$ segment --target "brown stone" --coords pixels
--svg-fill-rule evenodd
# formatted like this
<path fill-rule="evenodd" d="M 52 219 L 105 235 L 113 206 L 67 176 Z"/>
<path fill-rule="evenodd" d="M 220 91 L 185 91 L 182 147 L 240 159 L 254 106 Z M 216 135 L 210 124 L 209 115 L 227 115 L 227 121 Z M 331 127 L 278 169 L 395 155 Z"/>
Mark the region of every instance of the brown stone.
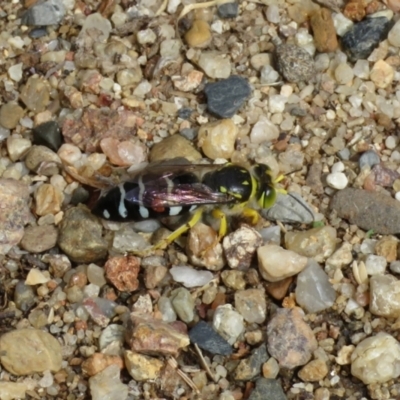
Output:
<path fill-rule="evenodd" d="M 266 292 L 275 299 L 278 300 L 282 300 L 286 295 L 289 288 L 289 287 L 293 281 L 293 277 L 289 277 L 277 282 L 268 283 L 266 287 Z"/>
<path fill-rule="evenodd" d="M 122 358 L 116 355 L 108 355 L 100 353 L 95 353 L 90 357 L 82 363 L 82 369 L 83 373 L 89 376 L 93 376 L 102 371 L 110 365 L 117 365 L 121 371 L 124 367 L 124 363 Z"/>
<path fill-rule="evenodd" d="M 128 344 L 132 351 L 148 355 L 177 356 L 181 348 L 188 346 L 190 342 L 188 335 L 177 331 L 173 326 L 160 320 L 156 320 L 149 316 L 137 313 L 131 313 L 125 337 Z"/>
<path fill-rule="evenodd" d="M 315 382 L 324 379 L 328 372 L 328 368 L 325 362 L 321 359 L 317 359 L 311 361 L 300 370 L 298 374 L 299 378 L 306 382 Z"/>
<path fill-rule="evenodd" d="M 138 274 L 140 270 L 140 259 L 136 257 L 132 256 L 118 256 L 109 258 L 105 265 L 105 273 L 106 277 L 118 290 L 130 292 L 134 291 L 138 288 L 139 282 L 137 278 Z"/>
<path fill-rule="evenodd" d="M 386 261 L 389 262 L 395 261 L 397 258 L 397 249 L 398 241 L 395 237 L 391 236 L 385 236 L 378 241 L 375 247 L 375 251 L 378 256 L 382 256 L 385 257 Z"/>
<path fill-rule="evenodd" d="M 310 20 L 311 26 L 313 31 L 314 41 L 316 48 L 319 52 L 331 52 L 335 51 L 338 47 L 338 43 L 337 39 L 336 32 L 331 14 L 329 10 L 325 8 L 321 8 L 312 14 Z"/>

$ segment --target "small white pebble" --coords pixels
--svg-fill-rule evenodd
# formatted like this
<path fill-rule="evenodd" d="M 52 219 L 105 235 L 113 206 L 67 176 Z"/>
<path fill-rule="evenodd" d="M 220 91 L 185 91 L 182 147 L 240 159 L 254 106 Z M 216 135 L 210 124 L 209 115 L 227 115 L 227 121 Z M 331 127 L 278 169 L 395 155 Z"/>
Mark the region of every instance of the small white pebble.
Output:
<path fill-rule="evenodd" d="M 396 192 L 395 197 L 396 200 L 400 201 L 400 191 L 398 192 Z"/>
<path fill-rule="evenodd" d="M 348 183 L 348 179 L 344 173 L 342 172 L 335 172 L 333 173 L 328 174 L 327 179 L 327 184 L 332 188 L 339 190 L 345 189 Z"/>
<path fill-rule="evenodd" d="M 336 114 L 334 110 L 328 110 L 326 113 L 326 118 L 329 120 L 334 120 L 336 118 Z"/>
<path fill-rule="evenodd" d="M 397 146 L 398 142 L 398 141 L 397 137 L 393 136 L 388 136 L 385 141 L 385 146 L 389 149 L 393 149 Z"/>
<path fill-rule="evenodd" d="M 345 170 L 345 166 L 344 166 L 343 162 L 339 161 L 332 165 L 331 170 L 332 173 L 343 172 Z"/>

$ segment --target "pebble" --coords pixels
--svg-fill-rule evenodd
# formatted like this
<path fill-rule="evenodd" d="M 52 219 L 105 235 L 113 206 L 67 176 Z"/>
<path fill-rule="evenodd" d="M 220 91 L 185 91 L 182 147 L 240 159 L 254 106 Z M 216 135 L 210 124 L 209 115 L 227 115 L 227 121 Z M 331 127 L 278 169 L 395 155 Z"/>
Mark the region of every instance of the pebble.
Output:
<path fill-rule="evenodd" d="M 42 226 L 31 226 L 26 228 L 22 239 L 20 244 L 23 249 L 30 252 L 35 253 L 41 253 L 48 250 L 52 248 L 56 245 L 58 232 L 57 228 L 53 225 L 44 225 Z"/>
<path fill-rule="evenodd" d="M 253 126 L 250 133 L 250 139 L 251 143 L 258 144 L 265 142 L 272 142 L 278 138 L 280 132 L 278 127 L 270 121 L 267 117 L 262 115 L 259 119 Z"/>
<path fill-rule="evenodd" d="M 100 353 L 94 353 L 81 364 L 83 374 L 90 376 L 93 376 L 101 372 L 110 365 L 114 365 L 118 366 L 121 371 L 124 367 L 123 361 L 121 357 L 114 355 L 108 355 Z"/>
<path fill-rule="evenodd" d="M 177 315 L 183 322 L 188 323 L 192 322 L 195 316 L 194 312 L 194 308 L 195 304 L 190 292 L 185 288 L 179 288 L 172 291 L 170 297 L 171 303 Z"/>
<path fill-rule="evenodd" d="M 270 282 L 276 282 L 288 277 L 293 276 L 297 274 L 304 269 L 307 263 L 307 258 L 292 251 L 284 249 L 276 244 L 267 244 L 258 248 L 257 252 L 259 272 L 264 279 Z"/>
<path fill-rule="evenodd" d="M 254 229 L 246 225 L 242 225 L 240 228 L 224 237 L 222 244 L 227 262 L 230 268 L 242 270 L 247 270 L 250 266 L 254 257 L 256 250 L 263 242 L 261 235 Z"/>
<path fill-rule="evenodd" d="M 349 265 L 353 260 L 352 250 L 352 246 L 349 242 L 344 242 L 326 261 L 326 266 L 330 267 L 334 269 L 338 268 L 342 268 L 345 266 Z"/>
<path fill-rule="evenodd" d="M 339 191 L 334 195 L 330 205 L 332 209 L 336 211 L 339 217 L 349 220 L 350 223 L 356 225 L 361 229 L 367 231 L 372 229 L 374 233 L 386 235 L 400 233 L 400 203 L 396 200 L 382 193 L 368 191 L 360 189 L 351 188 L 347 188 Z"/>
<path fill-rule="evenodd" d="M 64 217 L 59 226 L 59 231 L 58 244 L 64 253 L 73 261 L 81 263 L 89 263 L 94 262 L 100 259 L 104 259 L 107 253 L 107 242 L 102 235 L 102 226 L 99 220 L 90 213 L 86 208 L 77 206 L 69 209 L 65 212 Z"/>
<path fill-rule="evenodd" d="M 203 79 L 204 74 L 202 72 L 195 70 L 193 70 L 180 76 L 175 76 L 171 78 L 175 88 L 184 92 L 189 92 L 193 91 L 198 88 L 198 87 L 201 83 Z"/>
<path fill-rule="evenodd" d="M 212 37 L 211 30 L 209 24 L 204 20 L 198 19 L 200 20 L 194 20 L 190 29 L 185 33 L 184 37 L 186 42 L 190 47 L 195 48 L 202 48 L 206 47 L 210 44 Z"/>
<path fill-rule="evenodd" d="M 301 308 L 295 307 L 290 309 L 285 309 L 279 308 L 269 322 L 267 326 L 268 348 L 268 352 L 278 361 L 280 366 L 284 368 L 293 369 L 299 366 L 304 365 L 310 360 L 313 352 L 317 349 L 318 345 L 311 328 L 303 321 L 304 313 Z"/>
<path fill-rule="evenodd" d="M 189 337 L 191 342 L 198 345 L 202 349 L 207 351 L 214 355 L 214 354 L 218 354 L 226 356 L 232 354 L 233 350 L 231 345 L 220 335 L 207 323 L 204 321 L 199 321 L 189 332 Z"/>
<path fill-rule="evenodd" d="M 275 359 L 276 358 L 271 357 L 263 364 L 262 369 L 263 377 L 269 379 L 275 379 L 278 375 L 280 370 L 279 365 Z"/>
<path fill-rule="evenodd" d="M 294 83 L 303 81 L 304 82 L 310 81 L 315 75 L 314 61 L 310 54 L 302 48 L 293 44 L 279 44 L 276 48 L 276 61 L 278 70 L 288 82 Z"/>
<path fill-rule="evenodd" d="M 29 77 L 26 83 L 22 88 L 20 95 L 20 99 L 26 106 L 29 110 L 38 113 L 44 111 L 47 106 L 50 102 L 50 86 L 47 81 L 42 78 L 38 77 L 34 75 L 34 76 Z"/>
<path fill-rule="evenodd" d="M 254 323 L 261 324 L 265 321 L 266 317 L 266 305 L 265 294 L 264 290 L 260 289 L 249 289 L 245 290 L 240 290 L 236 291 L 234 296 L 235 302 L 235 307 L 239 313 L 243 316 L 244 320 L 249 323 Z"/>
<path fill-rule="evenodd" d="M 36 126 L 32 131 L 33 137 L 33 143 L 37 145 L 43 145 L 56 152 L 58 151 L 62 144 L 62 136 L 60 128 L 56 121 L 48 121 Z"/>
<path fill-rule="evenodd" d="M 78 36 L 78 43 L 82 43 L 86 37 L 91 37 L 93 30 L 97 31 L 96 32 L 95 40 L 99 43 L 105 43 L 109 37 L 112 29 L 112 25 L 110 21 L 99 13 L 92 13 L 86 17 L 83 24 Z"/>
<path fill-rule="evenodd" d="M 285 223 L 292 223 L 311 224 L 314 220 L 314 213 L 312 209 L 300 195 L 296 193 L 291 193 L 287 195 L 279 195 L 275 203 L 271 208 L 262 210 L 261 215 L 271 221 L 279 221 Z"/>
<path fill-rule="evenodd" d="M 169 324 L 162 321 L 153 319 L 149 316 L 145 316 L 137 313 L 131 313 L 129 318 L 127 331 L 125 335 L 126 342 L 132 351 L 151 356 L 171 356 L 176 357 L 181 349 L 187 347 L 190 342 L 188 335 L 179 331 Z"/>
<path fill-rule="evenodd" d="M 26 393 L 30 388 L 28 383 L 20 382 L 11 382 L 4 381 L 0 382 L 0 391 L 2 400 L 8 400 L 21 399 L 26 398 Z"/>
<path fill-rule="evenodd" d="M 376 243 L 375 250 L 377 256 L 380 256 L 384 258 L 387 262 L 391 262 L 396 260 L 397 258 L 397 250 L 398 242 L 397 238 L 396 238 L 392 236 L 384 236 Z"/>
<path fill-rule="evenodd" d="M 169 271 L 173 278 L 175 282 L 181 283 L 187 288 L 191 288 L 195 287 L 204 286 L 208 284 L 215 276 L 209 271 L 205 271 L 197 270 L 191 267 L 187 266 L 173 266 Z"/>
<path fill-rule="evenodd" d="M 388 35 L 388 40 L 391 45 L 397 48 L 399 48 L 400 46 L 400 21 L 397 21 L 389 32 Z"/>
<path fill-rule="evenodd" d="M 213 51 L 207 52 L 203 51 L 200 56 L 198 62 L 199 67 L 204 71 L 207 76 L 213 79 L 225 79 L 230 77 L 231 71 L 231 64 L 229 58 L 220 53 Z"/>
<path fill-rule="evenodd" d="M 124 326 L 115 324 L 109 324 L 101 333 L 99 339 L 99 347 L 100 351 L 104 354 L 113 355 L 122 355 L 122 352 L 125 332 L 126 330 Z"/>
<path fill-rule="evenodd" d="M 2 355 L 0 361 L 3 367 L 11 373 L 18 376 L 25 375 L 30 375 L 36 373 L 42 373 L 48 370 L 54 372 L 61 370 L 62 356 L 62 350 L 58 340 L 48 333 L 44 331 L 35 329 L 20 329 L 13 330 L 3 334 L 0 341 L 0 352 Z"/>
<path fill-rule="evenodd" d="M 147 150 L 143 144 L 137 141 L 128 140 L 124 141 L 120 141 L 116 139 L 110 138 L 105 138 L 100 141 L 100 146 L 103 152 L 108 158 L 112 164 L 119 166 L 127 166 L 138 165 L 146 161 L 146 154 Z"/>
<path fill-rule="evenodd" d="M 268 360 L 269 356 L 267 352 L 266 345 L 264 342 L 262 345 L 257 348 L 253 350 L 251 356 L 240 361 L 234 372 L 235 380 L 240 381 L 248 381 L 254 379 L 260 375 L 262 365 Z"/>
<path fill-rule="evenodd" d="M 138 276 L 140 270 L 140 259 L 136 257 L 132 256 L 116 256 L 108 259 L 104 266 L 105 275 L 108 280 L 120 291 L 127 292 L 131 292 L 136 291 L 139 285 Z"/>
<path fill-rule="evenodd" d="M 56 214 L 61 210 L 61 206 L 64 199 L 63 193 L 57 188 L 50 184 L 44 183 L 38 187 L 34 195 L 36 206 L 35 210 L 36 214 L 40 216 L 44 216 L 48 214 Z"/>
<path fill-rule="evenodd" d="M 383 60 L 378 60 L 374 65 L 371 70 L 370 75 L 370 80 L 375 83 L 378 88 L 384 89 L 391 85 L 393 81 L 395 72 L 392 66 L 387 63 Z"/>
<path fill-rule="evenodd" d="M 39 146 L 33 145 L 29 150 L 25 159 L 25 164 L 28 169 L 32 171 L 41 175 L 50 176 L 56 175 L 59 171 L 59 167 L 61 164 L 61 160 L 58 155 L 48 148 L 44 146 L 38 145 Z"/>
<path fill-rule="evenodd" d="M 112 249 L 118 253 L 122 253 L 133 252 L 131 253 L 139 252 L 149 247 L 149 242 L 140 234 L 134 231 L 129 226 L 125 226 L 115 232 L 112 245 Z"/>
<path fill-rule="evenodd" d="M 106 280 L 104 275 L 105 273 L 104 268 L 100 267 L 95 264 L 92 263 L 88 265 L 87 270 L 87 277 L 89 282 L 101 288 L 102 287 L 106 284 Z"/>
<path fill-rule="evenodd" d="M 329 281 L 329 277 L 317 262 L 310 258 L 305 269 L 298 274 L 295 294 L 297 303 L 309 313 L 317 313 L 331 307 L 334 303 L 336 299 L 336 292 L 332 285 Z"/>
<path fill-rule="evenodd" d="M 15 287 L 14 298 L 14 302 L 17 308 L 18 309 L 24 312 L 28 311 L 36 302 L 35 298 L 35 294 L 33 288 L 28 285 L 22 280 L 17 283 Z"/>
<path fill-rule="evenodd" d="M 320 359 L 316 359 L 311 361 L 302 368 L 298 373 L 299 378 L 305 382 L 317 382 L 324 379 L 328 372 L 328 368 L 325 361 Z"/>
<path fill-rule="evenodd" d="M 239 314 L 236 310 L 234 310 L 231 304 L 225 304 L 217 307 L 214 313 L 213 320 L 213 328 L 231 345 L 233 345 L 241 334 L 245 331 L 244 322 L 243 316 Z"/>
<path fill-rule="evenodd" d="M 335 51 L 338 47 L 338 43 L 333 19 L 330 11 L 326 8 L 322 8 L 311 14 L 310 20 L 311 27 L 313 31 L 314 41 L 317 51 L 321 53 L 327 53 Z"/>
<path fill-rule="evenodd" d="M 385 258 L 381 256 L 370 254 L 366 257 L 365 261 L 365 265 L 368 275 L 372 275 L 383 274 L 385 273 L 386 269 L 387 262 Z"/>
<path fill-rule="evenodd" d="M 377 17 L 373 18 L 369 17 L 353 25 L 342 37 L 341 43 L 353 61 L 360 59 L 366 59 L 379 44 L 379 43 L 385 39 L 391 26 L 390 21 L 385 17 Z"/>
<path fill-rule="evenodd" d="M 7 149 L 10 160 L 14 162 L 20 159 L 24 156 L 25 156 L 31 146 L 31 141 L 28 139 L 24 138 L 17 134 L 14 134 L 7 138 Z"/>
<path fill-rule="evenodd" d="M 44 273 L 39 270 L 35 268 L 31 268 L 27 276 L 25 281 L 25 285 L 27 285 L 32 286 L 49 282 L 50 278 L 48 276 L 44 275 Z"/>
<path fill-rule="evenodd" d="M 330 256 L 331 256 L 336 249 L 336 243 L 337 233 L 335 228 L 328 226 L 324 226 L 322 227 L 313 228 L 306 231 L 292 232 L 287 232 L 285 235 L 285 244 L 287 249 L 307 257 L 313 258 L 318 262 L 323 262 Z"/>
<path fill-rule="evenodd" d="M 248 400 L 262 400 L 266 399 L 281 400 L 287 400 L 287 397 L 284 392 L 281 385 L 278 380 L 273 379 L 259 378 L 256 382 L 256 386 L 248 398 Z"/>
<path fill-rule="evenodd" d="M 379 165 L 381 161 L 379 156 L 376 152 L 372 150 L 368 150 L 361 155 L 358 162 L 360 169 L 362 169 L 366 166 L 370 167 L 372 169 L 375 165 Z"/>
<path fill-rule="evenodd" d="M 245 288 L 246 284 L 243 271 L 235 270 L 224 270 L 221 274 L 221 278 L 226 287 L 231 288 L 235 290 L 241 290 Z"/>
<path fill-rule="evenodd" d="M 277 24 L 280 22 L 279 8 L 278 5 L 274 4 L 270 4 L 267 8 L 265 14 L 268 21 L 272 23 Z"/>
<path fill-rule="evenodd" d="M 154 145 L 150 151 L 149 156 L 150 161 L 152 162 L 176 158 L 177 157 L 182 157 L 186 159 L 191 162 L 199 161 L 202 157 L 201 153 L 196 150 L 190 141 L 180 135 L 176 134 L 166 138 L 160 142 Z"/>
<path fill-rule="evenodd" d="M 221 120 L 205 124 L 200 127 L 198 134 L 198 144 L 207 157 L 214 160 L 218 158 L 230 159 L 235 149 L 235 144 L 238 133 L 237 127 L 231 119 L 223 119 Z"/>
<path fill-rule="evenodd" d="M 351 374 L 359 379 L 366 385 L 384 383 L 397 378 L 400 376 L 400 343 L 392 336 L 384 332 L 380 332 L 375 335 L 360 341 L 351 356 Z"/>
<path fill-rule="evenodd" d="M 136 381 L 142 381 L 155 380 L 159 377 L 164 366 L 164 363 L 157 358 L 151 357 L 127 350 L 124 353 L 125 366 L 128 371 L 129 375 Z"/>
<path fill-rule="evenodd" d="M 24 115 L 24 110 L 15 102 L 7 102 L 0 107 L 0 125 L 7 129 L 14 129 L 18 125 L 19 121 Z"/>
<path fill-rule="evenodd" d="M 151 265 L 147 266 L 141 265 L 145 268 L 144 275 L 144 282 L 147 289 L 153 289 L 160 285 L 167 274 L 169 270 L 165 266 L 161 265 Z M 187 274 L 184 274 L 184 282 L 182 282 L 184 286 L 189 287 L 185 285 L 187 285 L 189 280 L 187 278 L 191 275 Z M 199 283 L 199 278 L 197 274 L 193 279 L 195 283 Z M 175 268 L 191 268 L 189 267 L 172 267 Z M 203 276 L 201 279 L 205 280 Z M 175 276 L 172 273 L 170 274 Z M 178 280 L 174 278 L 174 280 Z"/>
<path fill-rule="evenodd" d="M 379 274 L 371 276 L 370 281 L 370 303 L 369 308 L 371 313 L 378 316 L 390 318 L 400 318 L 400 282 L 397 278 L 390 274 L 384 275 Z"/>
<path fill-rule="evenodd" d="M 120 368 L 116 365 L 110 365 L 99 373 L 89 378 L 89 386 L 92 400 L 126 400 L 128 397 L 128 385 L 122 384 L 120 377 Z"/>
<path fill-rule="evenodd" d="M 339 64 L 335 70 L 335 75 L 336 81 L 340 84 L 346 85 L 350 83 L 351 83 L 352 80 L 354 76 L 354 74 L 353 69 L 346 63 L 344 62 Z"/>
<path fill-rule="evenodd" d="M 43 2 L 39 2 L 35 4 L 31 7 L 26 10 L 21 19 L 21 23 L 24 25 L 33 26 L 42 26 L 55 25 L 60 23 L 63 19 L 66 13 L 66 9 L 62 0 L 47 0 Z"/>
<path fill-rule="evenodd" d="M 228 2 L 223 4 L 218 5 L 217 11 L 220 18 L 225 19 L 231 18 L 235 18 L 238 16 L 239 10 L 239 6 L 237 2 L 233 1 L 232 2 Z"/>
<path fill-rule="evenodd" d="M 279 73 L 270 65 L 266 65 L 261 67 L 260 72 L 260 82 L 261 84 L 265 84 L 267 85 L 275 83 L 279 81 Z"/>
<path fill-rule="evenodd" d="M 27 185 L 12 179 L 0 179 L 0 230 L 1 234 L 0 247 L 0 254 L 7 254 L 8 252 L 13 246 L 18 244 L 24 235 L 24 226 L 31 221 L 31 213 L 28 205 L 29 201 L 29 190 Z"/>
<path fill-rule="evenodd" d="M 157 304 L 158 308 L 162 315 L 162 320 L 165 322 L 173 322 L 177 320 L 177 316 L 172 306 L 172 303 L 170 299 L 164 296 L 161 296 Z"/>
<path fill-rule="evenodd" d="M 348 183 L 348 179 L 346 175 L 342 172 L 334 172 L 327 175 L 326 180 L 327 184 L 333 189 L 342 190 L 347 187 Z"/>
<path fill-rule="evenodd" d="M 205 87 L 204 91 L 207 97 L 207 107 L 210 113 L 214 114 L 219 118 L 231 118 L 242 106 L 251 93 L 251 88 L 247 80 L 241 76 L 233 75 L 228 78 L 214 83 L 208 83 Z"/>

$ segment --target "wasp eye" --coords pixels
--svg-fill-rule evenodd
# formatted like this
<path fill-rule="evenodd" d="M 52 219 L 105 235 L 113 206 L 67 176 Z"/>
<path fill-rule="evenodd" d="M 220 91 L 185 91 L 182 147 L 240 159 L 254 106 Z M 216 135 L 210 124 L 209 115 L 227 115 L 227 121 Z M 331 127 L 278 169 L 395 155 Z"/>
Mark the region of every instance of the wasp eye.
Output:
<path fill-rule="evenodd" d="M 263 208 L 269 208 L 273 206 L 276 200 L 276 192 L 275 188 L 271 187 L 270 187 L 266 189 L 262 195 L 259 200 L 259 205 Z"/>

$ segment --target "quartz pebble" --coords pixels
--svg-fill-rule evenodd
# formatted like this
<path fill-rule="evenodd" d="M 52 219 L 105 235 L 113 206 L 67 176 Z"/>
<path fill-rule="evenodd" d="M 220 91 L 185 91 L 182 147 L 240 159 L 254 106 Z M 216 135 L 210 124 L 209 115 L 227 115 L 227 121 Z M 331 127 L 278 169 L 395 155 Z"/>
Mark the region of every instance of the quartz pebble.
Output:
<path fill-rule="evenodd" d="M 125 365 L 129 373 L 135 381 L 144 381 L 157 379 L 160 375 L 162 369 L 165 364 L 157 358 L 151 357 L 127 350 L 124 354 Z"/>
<path fill-rule="evenodd" d="M 91 37 L 95 37 L 95 40 L 100 43 L 105 43 L 110 35 L 112 28 L 111 22 L 106 18 L 105 18 L 99 13 L 93 13 L 88 15 L 85 20 L 79 34 L 78 39 L 79 42 L 83 41 L 87 36 Z"/>
<path fill-rule="evenodd" d="M 120 368 L 116 365 L 110 365 L 99 373 L 89 378 L 89 386 L 91 395 L 93 400 L 115 400 L 113 399 L 126 400 L 128 397 L 128 386 L 122 383 L 120 377 Z"/>
<path fill-rule="evenodd" d="M 246 290 L 240 290 L 236 291 L 235 296 L 235 307 L 239 313 L 243 316 L 244 320 L 249 323 L 256 323 L 261 324 L 265 321 L 266 315 L 266 307 L 265 294 L 263 290 L 259 289 L 248 289 Z"/>
<path fill-rule="evenodd" d="M 183 322 L 188 323 L 192 322 L 194 318 L 194 301 L 190 293 L 187 289 L 183 288 L 179 288 L 172 291 L 170 297 L 172 305 L 177 315 Z"/>
<path fill-rule="evenodd" d="M 10 331 L 2 335 L 0 342 L 0 351 L 2 355 L 0 361 L 3 367 L 11 373 L 18 376 L 23 375 L 28 375 L 36 373 L 42 373 L 49 370 L 55 372 L 59 371 L 61 368 L 62 357 L 60 344 L 52 335 L 44 331 L 33 329 L 21 329 Z"/>
<path fill-rule="evenodd" d="M 392 275 L 384 275 L 378 274 L 372 276 L 370 279 L 370 312 L 375 315 L 390 318 L 400 318 L 400 281 Z"/>
<path fill-rule="evenodd" d="M 220 118 L 230 118 L 239 110 L 245 101 L 251 94 L 251 89 L 247 80 L 239 76 L 233 75 L 228 78 L 214 83 L 210 83 L 206 85 L 204 91 L 207 97 L 207 107 L 210 112 Z"/>
<path fill-rule="evenodd" d="M 210 51 L 212 52 L 202 52 L 199 58 L 198 63 L 199 67 L 203 69 L 203 70 L 207 76 L 213 79 L 225 79 L 229 77 L 231 73 L 231 64 L 228 57 L 224 57 L 221 53 Z"/>
<path fill-rule="evenodd" d="M 207 285 L 213 278 L 215 276 L 209 271 L 200 271 L 188 266 L 173 266 L 169 271 L 172 276 L 174 281 L 182 283 L 186 288 L 190 288 Z"/>
<path fill-rule="evenodd" d="M 50 88 L 48 82 L 43 79 L 36 76 L 30 76 L 20 92 L 20 97 L 21 101 L 25 104 L 28 109 L 36 113 L 43 112 L 50 101 Z"/>
<path fill-rule="evenodd" d="M 367 385 L 371 384 L 384 383 L 390 380 L 397 379 L 400 375 L 400 343 L 392 336 L 384 332 L 380 332 L 373 336 L 365 339 L 358 344 L 351 356 L 351 374 L 361 380 Z"/>
<path fill-rule="evenodd" d="M 226 304 L 217 307 L 214 314 L 213 319 L 213 327 L 229 344 L 233 345 L 236 341 L 240 334 L 244 331 L 244 327 L 243 316 L 238 313 L 230 304 Z"/>
<path fill-rule="evenodd" d="M 222 120 L 205 124 L 200 127 L 198 135 L 199 145 L 206 156 L 212 159 L 222 158 L 229 159 L 232 155 L 234 151 L 234 147 L 238 132 L 237 127 L 231 119 L 222 119 Z"/>
<path fill-rule="evenodd" d="M 21 399 L 26 398 L 26 391 L 30 389 L 29 384 L 22 382 L 11 382 L 3 381 L 1 382 L 0 383 L 0 392 L 2 396 L 2 400 L 8 400 Z"/>
<path fill-rule="evenodd" d="M 62 192 L 57 188 L 50 184 L 46 183 L 40 186 L 39 186 L 35 193 L 34 197 L 35 197 L 36 208 L 35 210 L 37 215 L 42 216 L 49 214 L 54 214 L 58 213 L 61 209 L 62 202 L 64 197 Z"/>
<path fill-rule="evenodd" d="M 383 60 L 378 60 L 374 65 L 371 70 L 370 75 L 370 80 L 375 83 L 378 88 L 387 88 L 392 82 L 394 78 L 394 69 L 387 63 Z"/>
<path fill-rule="evenodd" d="M 307 262 L 307 258 L 292 251 L 284 249 L 278 245 L 272 244 L 267 244 L 257 249 L 258 264 L 260 273 L 264 279 L 270 282 L 277 282 L 287 277 L 295 275 L 305 268 Z"/>
<path fill-rule="evenodd" d="M 7 148 L 8 154 L 12 162 L 13 161 L 14 162 L 18 160 L 24 156 L 28 151 L 31 146 L 31 141 L 28 139 L 24 138 L 19 135 L 13 135 L 7 138 Z"/>
<path fill-rule="evenodd" d="M 264 116 L 260 116 L 259 120 L 254 124 L 250 133 L 250 139 L 252 143 L 259 144 L 263 142 L 271 142 L 277 139 L 279 135 L 279 130 L 277 126 L 271 122 L 268 118 Z"/>
<path fill-rule="evenodd" d="M 365 261 L 365 265 L 368 275 L 371 275 L 384 274 L 386 269 L 386 265 L 387 263 L 385 258 L 381 256 L 370 254 L 366 257 Z"/>
<path fill-rule="evenodd" d="M 15 102 L 10 102 L 3 104 L 0 108 L 0 125 L 7 129 L 14 129 L 18 125 L 19 121 L 24 115 L 24 110 Z"/>
<path fill-rule="evenodd" d="M 342 172 L 334 172 L 329 174 L 328 174 L 326 178 L 327 184 L 331 187 L 338 190 L 343 190 L 348 184 L 348 179 L 346 175 Z"/>
<path fill-rule="evenodd" d="M 40 253 L 48 250 L 52 248 L 56 245 L 57 241 L 58 231 L 54 225 L 44 225 L 42 226 L 32 226 L 25 229 L 24 236 L 21 241 L 21 247 L 26 250 L 33 253 Z"/>
<path fill-rule="evenodd" d="M 328 276 L 320 266 L 313 259 L 309 259 L 306 268 L 300 272 L 297 278 L 297 284 L 295 293 L 296 297 L 296 302 L 309 313 L 317 313 L 326 309 L 332 306 L 336 298 L 336 292 L 329 280 Z"/>
<path fill-rule="evenodd" d="M 388 35 L 388 40 L 391 45 L 397 48 L 399 48 L 400 46 L 400 21 L 397 21 L 389 32 Z"/>
<path fill-rule="evenodd" d="M 175 158 L 178 157 L 182 157 L 186 159 L 190 162 L 194 162 L 199 160 L 202 158 L 201 153 L 197 151 L 189 140 L 178 134 L 176 134 L 169 137 L 154 145 L 151 150 L 149 156 L 150 161 L 152 162 Z"/>

